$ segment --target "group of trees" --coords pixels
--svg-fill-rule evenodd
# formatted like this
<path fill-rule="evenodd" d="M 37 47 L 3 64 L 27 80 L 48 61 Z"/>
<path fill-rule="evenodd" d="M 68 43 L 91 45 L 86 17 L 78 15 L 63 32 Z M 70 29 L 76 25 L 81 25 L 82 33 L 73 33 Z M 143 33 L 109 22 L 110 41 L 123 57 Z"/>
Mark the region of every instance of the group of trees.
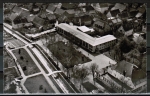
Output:
<path fill-rule="evenodd" d="M 74 69 L 72 75 L 71 75 L 74 79 L 79 80 L 80 84 L 80 88 L 79 88 L 81 91 L 81 87 L 82 85 L 84 80 L 86 80 L 88 75 L 92 74 L 94 83 L 95 85 L 94 76 L 95 78 L 95 73 L 98 69 L 98 65 L 95 63 L 93 63 L 89 66 L 91 67 L 83 66 L 85 65 L 79 66 L 74 67 Z"/>
<path fill-rule="evenodd" d="M 118 42 L 118 44 L 117 44 L 113 47 L 114 59 L 118 62 L 124 59 L 127 60 L 127 61 L 132 63 L 138 66 L 140 70 L 141 69 L 146 69 L 146 65 L 145 61 L 146 63 L 144 56 L 143 58 L 143 53 L 146 52 L 146 42 L 144 40 L 142 41 L 138 44 L 137 44 L 133 41 L 131 41 L 125 36 L 121 38 L 120 39 Z"/>

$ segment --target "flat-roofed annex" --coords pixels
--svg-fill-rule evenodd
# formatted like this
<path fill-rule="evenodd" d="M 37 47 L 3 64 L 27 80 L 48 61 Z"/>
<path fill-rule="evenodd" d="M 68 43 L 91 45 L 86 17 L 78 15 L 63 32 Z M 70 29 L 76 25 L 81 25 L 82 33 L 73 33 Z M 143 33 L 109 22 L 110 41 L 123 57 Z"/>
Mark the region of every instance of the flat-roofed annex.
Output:
<path fill-rule="evenodd" d="M 68 32 L 76 37 L 89 44 L 93 46 L 96 46 L 104 43 L 107 42 L 111 41 L 116 39 L 117 38 L 112 35 L 108 35 L 98 38 L 94 38 L 89 35 L 78 30 L 77 31 L 77 26 L 72 26 L 65 23 L 59 23 L 61 24 L 57 25 L 57 27 L 62 29 L 66 31 L 67 32 Z"/>

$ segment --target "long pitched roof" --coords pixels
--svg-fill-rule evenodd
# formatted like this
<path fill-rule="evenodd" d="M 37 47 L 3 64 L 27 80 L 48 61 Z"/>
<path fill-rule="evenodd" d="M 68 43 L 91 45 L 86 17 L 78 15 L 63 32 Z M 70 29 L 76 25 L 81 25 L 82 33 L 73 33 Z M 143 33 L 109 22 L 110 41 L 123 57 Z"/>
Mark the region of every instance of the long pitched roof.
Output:
<path fill-rule="evenodd" d="M 93 46 L 98 46 L 96 45 L 102 44 L 106 42 L 107 42 L 117 39 L 112 35 L 108 35 L 98 38 L 94 38 L 90 36 L 89 35 L 82 32 L 76 29 L 78 28 L 75 26 L 71 26 L 65 23 L 60 23 L 62 24 L 57 25 L 58 27 L 72 34 L 78 38 L 89 44 Z"/>

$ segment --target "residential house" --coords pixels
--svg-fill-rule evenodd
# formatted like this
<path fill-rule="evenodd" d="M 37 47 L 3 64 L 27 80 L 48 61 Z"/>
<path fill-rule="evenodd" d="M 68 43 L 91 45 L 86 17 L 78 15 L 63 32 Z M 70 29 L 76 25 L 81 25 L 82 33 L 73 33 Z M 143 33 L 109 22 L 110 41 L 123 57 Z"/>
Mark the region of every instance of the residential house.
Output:
<path fill-rule="evenodd" d="M 138 11 L 139 11 L 137 15 L 134 17 L 139 18 L 142 16 L 143 16 L 143 15 L 146 11 L 145 5 L 140 5 L 142 6 L 138 7 Z"/>
<path fill-rule="evenodd" d="M 33 7 L 32 13 L 34 14 L 38 14 L 40 12 L 40 8 L 36 6 L 37 7 Z"/>
<path fill-rule="evenodd" d="M 16 30 L 22 29 L 24 26 L 24 25 L 25 24 L 21 23 L 16 24 L 12 23 L 12 28 Z"/>
<path fill-rule="evenodd" d="M 93 7 L 97 13 L 98 12 L 99 12 L 105 15 L 106 15 L 107 11 L 108 13 L 109 5 L 106 3 L 93 3 Z"/>
<path fill-rule="evenodd" d="M 70 9 L 68 10 L 64 10 L 66 11 L 62 14 L 64 15 L 68 17 L 68 18 L 76 16 L 75 15 L 75 10 L 74 9 Z"/>
<path fill-rule="evenodd" d="M 33 9 L 33 3 L 27 3 L 29 4 L 25 4 L 23 7 L 30 11 L 34 10 Z"/>
<path fill-rule="evenodd" d="M 88 15 L 83 15 L 85 16 L 81 16 L 79 20 L 79 21 L 82 25 L 82 21 L 84 25 L 87 26 L 91 26 L 93 22 L 93 21 L 92 17 Z"/>
<path fill-rule="evenodd" d="M 23 10 L 23 9 L 17 6 L 15 6 L 12 10 L 13 12 L 19 15 Z"/>
<path fill-rule="evenodd" d="M 125 5 L 120 3 L 116 3 L 114 7 L 111 8 L 111 12 L 113 10 L 119 9 L 120 12 L 124 11 L 126 8 L 126 6 Z"/>
<path fill-rule="evenodd" d="M 83 14 L 80 16 L 74 17 L 72 21 L 73 23 L 74 24 L 80 26 L 84 25 L 87 26 L 91 26 L 93 22 L 93 21 L 92 17 L 88 15 Z"/>
<path fill-rule="evenodd" d="M 133 36 L 133 41 L 137 44 L 141 44 L 139 43 L 143 42 L 144 39 L 143 38 L 140 34 L 136 33 L 134 33 Z"/>
<path fill-rule="evenodd" d="M 120 13 L 119 9 L 117 9 L 109 11 L 106 15 L 108 19 L 115 18 L 116 18 L 119 13 Z"/>
<path fill-rule="evenodd" d="M 121 12 L 123 13 L 119 13 L 118 16 L 120 19 L 126 20 L 129 16 L 128 17 L 128 12 Z"/>
<path fill-rule="evenodd" d="M 26 17 L 30 15 L 30 12 L 26 10 L 22 10 L 20 14 L 18 15 L 22 18 L 28 18 Z"/>
<path fill-rule="evenodd" d="M 40 18 L 46 19 L 47 17 L 48 12 L 44 11 L 46 10 L 41 10 L 38 15 Z"/>
<path fill-rule="evenodd" d="M 95 9 L 91 6 L 86 6 L 82 8 L 86 9 L 85 10 L 86 13 L 87 11 L 89 15 L 92 14 L 96 13 L 95 12 Z"/>
<path fill-rule="evenodd" d="M 82 7 L 86 6 L 86 3 L 80 3 L 79 2 L 78 7 Z"/>
<path fill-rule="evenodd" d="M 73 9 L 77 8 L 78 4 L 74 3 L 62 3 L 61 9 L 66 10 Z"/>
<path fill-rule="evenodd" d="M 45 20 L 37 16 L 32 20 L 34 21 L 32 21 L 35 26 L 40 30 L 41 30 L 44 25 L 45 27 L 44 22 L 45 24 Z"/>
<path fill-rule="evenodd" d="M 56 16 L 53 14 L 47 14 L 47 19 L 50 21 L 48 22 L 54 24 L 56 21 Z"/>
<path fill-rule="evenodd" d="M 101 20 L 102 21 L 98 20 L 100 21 L 95 21 L 93 25 L 93 28 L 99 35 L 104 36 L 102 35 L 107 35 L 111 33 L 111 29 L 109 25 L 107 25 L 109 24 L 105 22 Z"/>
<path fill-rule="evenodd" d="M 128 24 L 122 25 L 118 28 L 118 32 L 120 32 L 127 36 L 131 36 L 133 33 L 133 29 L 131 24 L 129 22 Z"/>
<path fill-rule="evenodd" d="M 7 9 L 12 10 L 16 5 L 12 3 L 8 3 L 4 5 L 4 8 L 9 8 Z"/>
<path fill-rule="evenodd" d="M 134 17 L 138 14 L 138 10 L 130 10 L 129 13 L 129 18 L 136 18 Z"/>
<path fill-rule="evenodd" d="M 67 39 L 71 40 L 76 44 L 77 44 L 86 49 L 92 52 L 103 51 L 110 47 L 110 46 L 114 46 L 112 45 L 116 44 L 117 40 L 116 42 L 117 39 L 112 35 L 107 35 L 102 37 L 96 38 L 94 38 L 89 35 L 78 30 L 76 26 L 72 26 L 65 23 L 62 23 L 56 26 L 56 28 L 57 32 L 62 35 L 66 37 Z"/>
<path fill-rule="evenodd" d="M 53 4 L 49 4 L 49 5 L 46 10 L 48 12 L 52 14 L 53 14 L 56 8 L 56 7 L 53 6 Z"/>
<path fill-rule="evenodd" d="M 116 27 L 116 29 L 123 24 L 123 21 L 119 18 L 114 19 L 110 20 L 112 21 L 113 27 Z"/>
<path fill-rule="evenodd" d="M 61 15 L 60 15 L 58 19 L 58 23 L 65 23 L 69 24 L 70 22 L 69 18 L 65 15 L 63 14 Z"/>
<path fill-rule="evenodd" d="M 10 19 L 12 23 L 16 24 L 21 23 L 20 19 L 21 19 L 19 15 L 15 13 L 12 12 L 9 18 Z"/>
<path fill-rule="evenodd" d="M 27 16 L 27 21 L 29 22 L 33 22 L 33 21 L 36 16 L 36 15 L 31 14 Z"/>
<path fill-rule="evenodd" d="M 59 8 L 55 8 L 57 9 L 54 11 L 54 15 L 55 14 L 59 16 L 61 15 L 66 11 L 64 10 Z"/>

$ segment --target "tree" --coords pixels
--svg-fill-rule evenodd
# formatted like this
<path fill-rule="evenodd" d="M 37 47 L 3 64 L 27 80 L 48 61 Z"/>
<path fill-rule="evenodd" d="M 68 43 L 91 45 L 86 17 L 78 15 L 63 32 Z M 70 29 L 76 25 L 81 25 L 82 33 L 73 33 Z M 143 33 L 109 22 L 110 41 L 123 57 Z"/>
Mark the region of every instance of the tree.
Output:
<path fill-rule="evenodd" d="M 9 89 L 4 92 L 6 93 L 17 93 L 16 90 L 16 85 L 13 83 L 9 85 Z"/>
<path fill-rule="evenodd" d="M 98 66 L 96 63 L 92 63 L 90 67 L 91 73 L 92 71 L 93 78 L 94 80 L 94 74 L 97 70 Z"/>
<path fill-rule="evenodd" d="M 120 48 L 119 49 L 119 44 L 117 44 L 116 46 L 115 44 L 114 51 L 114 59 L 118 61 L 120 61 L 122 59 L 123 55 L 123 54 Z"/>
<path fill-rule="evenodd" d="M 39 90 L 42 90 L 43 89 L 43 85 L 40 85 L 39 88 Z"/>
<path fill-rule="evenodd" d="M 83 83 L 83 81 L 89 74 L 88 68 L 84 66 L 82 66 L 78 71 L 77 73 L 76 73 L 80 81 L 80 89 L 81 91 L 81 86 Z"/>
<path fill-rule="evenodd" d="M 71 64 L 72 54 L 69 55 L 65 58 L 63 58 L 64 67 L 67 69 L 67 77 L 70 78 L 69 68 L 70 69 L 71 68 Z"/>
<path fill-rule="evenodd" d="M 19 55 L 21 52 L 20 48 L 18 51 Z"/>
<path fill-rule="evenodd" d="M 23 60 L 24 60 L 23 56 L 20 56 L 20 59 Z"/>
<path fill-rule="evenodd" d="M 119 43 L 119 47 L 121 51 L 121 52 L 126 53 L 133 49 L 133 47 L 134 47 L 126 36 L 125 36 L 122 38 L 121 39 Z"/>
<path fill-rule="evenodd" d="M 146 52 L 146 41 L 142 40 L 144 41 L 141 41 L 137 47 L 137 49 L 138 49 L 140 53 Z"/>

